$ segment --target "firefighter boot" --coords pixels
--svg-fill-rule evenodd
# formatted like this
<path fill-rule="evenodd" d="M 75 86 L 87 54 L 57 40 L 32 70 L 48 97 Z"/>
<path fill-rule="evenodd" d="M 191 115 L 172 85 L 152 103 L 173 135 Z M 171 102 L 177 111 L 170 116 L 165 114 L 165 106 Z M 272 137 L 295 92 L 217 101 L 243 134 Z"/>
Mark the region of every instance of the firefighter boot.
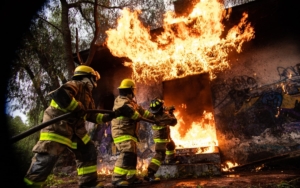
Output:
<path fill-rule="evenodd" d="M 148 175 L 144 177 L 144 181 L 145 180 L 151 183 L 159 183 L 160 182 L 160 178 L 154 176 L 155 172 L 153 170 L 149 169 L 148 170 Z"/>
<path fill-rule="evenodd" d="M 116 180 L 118 181 L 113 181 L 112 184 L 116 187 L 129 187 L 129 182 L 126 180 Z"/>
<path fill-rule="evenodd" d="M 135 178 L 133 182 L 131 183 L 134 184 L 139 184 L 143 183 L 143 180 L 138 178 Z"/>
<path fill-rule="evenodd" d="M 95 182 L 97 183 L 83 184 L 78 187 L 80 188 L 104 188 L 104 183 L 102 182 Z"/>

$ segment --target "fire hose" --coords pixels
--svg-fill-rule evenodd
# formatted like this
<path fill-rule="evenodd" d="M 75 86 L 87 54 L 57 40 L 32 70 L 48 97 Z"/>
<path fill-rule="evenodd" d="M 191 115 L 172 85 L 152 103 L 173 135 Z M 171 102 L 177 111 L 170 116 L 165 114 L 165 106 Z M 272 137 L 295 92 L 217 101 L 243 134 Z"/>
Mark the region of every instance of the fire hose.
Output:
<path fill-rule="evenodd" d="M 72 116 L 73 114 L 74 113 L 70 112 L 68 113 L 67 113 L 52 119 L 46 122 L 40 124 L 31 128 L 24 132 L 18 135 L 14 136 L 10 139 L 10 143 L 14 143 L 36 132 L 54 123 Z M 89 109 L 85 111 L 87 112 L 85 113 L 103 113 L 110 114 L 114 113 L 114 111 L 108 110 L 93 109 Z M 151 123 L 155 123 L 155 121 L 144 118 L 141 118 L 140 121 L 143 121 Z"/>

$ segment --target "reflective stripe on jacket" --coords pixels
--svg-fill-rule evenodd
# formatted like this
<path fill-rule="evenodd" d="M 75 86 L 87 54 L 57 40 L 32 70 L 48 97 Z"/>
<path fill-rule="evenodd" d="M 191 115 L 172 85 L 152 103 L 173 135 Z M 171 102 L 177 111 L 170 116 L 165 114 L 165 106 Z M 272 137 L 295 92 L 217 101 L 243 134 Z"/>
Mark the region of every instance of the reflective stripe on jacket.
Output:
<path fill-rule="evenodd" d="M 52 99 L 50 105 L 51 106 L 64 112 L 70 112 L 75 110 L 78 105 L 78 102 L 73 98 L 71 102 L 67 108 L 60 108 L 58 104 Z"/>
<path fill-rule="evenodd" d="M 40 135 L 40 139 L 38 140 L 45 141 L 54 141 L 65 145 L 73 149 L 77 149 L 77 143 L 75 142 L 73 142 L 68 138 L 55 133 L 47 132 L 41 132 Z M 90 141 L 90 137 L 86 134 L 83 138 L 81 138 L 84 143 L 85 144 Z"/>
<path fill-rule="evenodd" d="M 157 143 L 167 143 L 171 141 L 168 139 L 154 139 L 154 142 Z"/>

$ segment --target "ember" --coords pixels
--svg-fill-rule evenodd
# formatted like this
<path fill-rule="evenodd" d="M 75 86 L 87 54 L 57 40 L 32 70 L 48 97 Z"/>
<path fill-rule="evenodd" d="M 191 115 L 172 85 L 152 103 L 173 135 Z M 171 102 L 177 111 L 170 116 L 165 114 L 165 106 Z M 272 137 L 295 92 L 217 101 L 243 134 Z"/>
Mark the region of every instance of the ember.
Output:
<path fill-rule="evenodd" d="M 238 166 L 238 164 L 234 162 L 227 161 L 227 163 L 226 161 L 223 165 L 222 163 L 222 171 L 226 171 L 224 172 L 228 171 L 232 171 L 229 169 L 236 166 Z"/>

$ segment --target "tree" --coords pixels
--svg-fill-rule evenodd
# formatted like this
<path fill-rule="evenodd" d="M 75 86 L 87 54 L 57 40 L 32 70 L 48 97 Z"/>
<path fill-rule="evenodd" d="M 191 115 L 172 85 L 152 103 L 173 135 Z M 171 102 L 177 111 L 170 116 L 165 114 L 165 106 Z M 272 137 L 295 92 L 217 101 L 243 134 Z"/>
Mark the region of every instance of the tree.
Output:
<path fill-rule="evenodd" d="M 96 50 L 105 40 L 106 36 L 105 31 L 109 28 L 115 27 L 117 18 L 120 14 L 120 10 L 125 7 L 132 9 L 137 7 L 142 10 L 141 19 L 152 28 L 159 27 L 161 23 L 163 14 L 165 10 L 165 2 L 162 0 L 144 1 L 138 0 L 73 0 L 55 0 L 49 1 L 45 5 L 32 21 L 29 32 L 24 34 L 23 41 L 23 45 L 18 48 L 17 55 L 18 58 L 14 60 L 12 67 L 11 75 L 8 83 L 7 102 L 9 102 L 11 110 L 20 109 L 33 115 L 47 108 L 49 101 L 47 94 L 71 78 L 75 66 L 73 53 L 89 48 L 89 55 L 87 59 L 83 60 L 79 57 L 81 64 L 90 65 Z M 36 119 L 36 124 L 40 120 Z"/>
<path fill-rule="evenodd" d="M 40 136 L 36 133 L 24 138 L 20 143 L 20 141 L 13 144 L 14 151 L 16 155 L 19 159 L 20 165 L 18 169 L 20 171 L 24 174 L 25 174 L 27 169 L 30 164 L 33 154 L 31 150 L 37 141 L 39 137 Z M 15 117 L 7 116 L 8 127 L 11 134 L 12 135 L 17 135 L 25 131 L 29 126 L 23 122 L 21 118 L 18 116 Z"/>

